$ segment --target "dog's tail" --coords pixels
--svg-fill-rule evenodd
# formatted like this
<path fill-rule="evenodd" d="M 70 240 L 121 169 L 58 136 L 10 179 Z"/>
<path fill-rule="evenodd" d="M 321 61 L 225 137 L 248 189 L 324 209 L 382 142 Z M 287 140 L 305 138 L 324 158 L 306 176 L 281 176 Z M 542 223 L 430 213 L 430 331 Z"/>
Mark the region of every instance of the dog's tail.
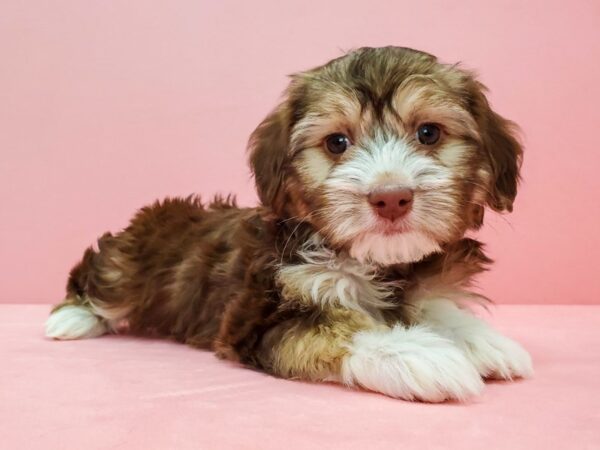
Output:
<path fill-rule="evenodd" d="M 107 320 L 100 316 L 98 309 L 94 306 L 85 289 L 92 266 L 92 260 L 96 254 L 90 247 L 84 254 L 82 261 L 75 266 L 71 271 L 67 285 L 67 296 L 61 303 L 54 307 L 45 325 L 45 335 L 50 338 L 61 340 L 70 340 L 96 337 L 106 333 L 110 330 Z"/>

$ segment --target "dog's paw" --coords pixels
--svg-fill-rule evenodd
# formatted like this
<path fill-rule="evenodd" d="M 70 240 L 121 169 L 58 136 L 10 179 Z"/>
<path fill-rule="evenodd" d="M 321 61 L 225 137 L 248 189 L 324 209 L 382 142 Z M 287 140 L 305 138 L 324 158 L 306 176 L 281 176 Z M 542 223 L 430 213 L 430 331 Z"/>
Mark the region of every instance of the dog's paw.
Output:
<path fill-rule="evenodd" d="M 342 381 L 349 385 L 356 385 L 394 397 L 409 400 L 417 400 L 429 402 L 441 402 L 447 400 L 465 400 L 480 393 L 484 386 L 483 381 L 475 367 L 467 358 L 464 353 L 449 340 L 422 326 L 407 328 L 397 326 L 390 330 L 361 332 L 355 335 L 349 353 L 342 364 Z"/>
<path fill-rule="evenodd" d="M 440 299 L 428 301 L 422 305 L 422 315 L 421 319 L 438 333 L 450 339 L 460 348 L 482 377 L 511 380 L 517 378 L 527 378 L 533 375 L 532 361 L 527 351 L 514 341 L 500 334 L 484 321 L 474 315 L 468 310 L 458 308 L 456 304 L 449 300 Z"/>
<path fill-rule="evenodd" d="M 521 345 L 509 338 L 504 336 L 489 328 L 479 327 L 468 332 L 454 332 L 455 341 L 463 350 L 467 357 L 477 369 L 481 376 L 487 378 L 511 380 L 517 378 L 530 378 L 533 374 L 532 360 L 529 354 Z"/>

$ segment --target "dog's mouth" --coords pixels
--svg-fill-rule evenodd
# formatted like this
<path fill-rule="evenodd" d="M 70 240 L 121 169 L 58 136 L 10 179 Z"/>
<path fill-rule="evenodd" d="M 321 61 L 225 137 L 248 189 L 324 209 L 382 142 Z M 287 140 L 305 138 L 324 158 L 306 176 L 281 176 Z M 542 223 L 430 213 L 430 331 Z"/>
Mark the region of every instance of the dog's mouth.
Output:
<path fill-rule="evenodd" d="M 388 219 L 384 219 L 377 217 L 375 221 L 375 224 L 372 230 L 373 232 L 387 236 L 392 236 L 413 231 L 415 230 L 410 224 L 406 217 L 399 218 L 392 221 Z"/>

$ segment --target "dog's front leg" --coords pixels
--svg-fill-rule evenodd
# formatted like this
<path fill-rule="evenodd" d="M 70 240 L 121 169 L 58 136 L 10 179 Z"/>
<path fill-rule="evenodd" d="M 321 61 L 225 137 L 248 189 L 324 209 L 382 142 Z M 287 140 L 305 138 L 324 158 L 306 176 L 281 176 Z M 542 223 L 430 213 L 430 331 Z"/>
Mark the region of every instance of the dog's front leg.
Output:
<path fill-rule="evenodd" d="M 447 299 L 430 299 L 421 301 L 419 322 L 452 340 L 464 353 L 477 369 L 481 376 L 489 378 L 510 379 L 531 377 L 533 373 L 531 358 L 527 351 L 519 344 L 498 332 L 485 322 L 472 314 L 469 310 L 458 307 L 455 302 Z"/>
<path fill-rule="evenodd" d="M 406 327 L 399 325 L 389 327 L 373 321 L 367 314 L 345 309 L 334 309 L 323 312 L 319 318 L 310 322 L 299 319 L 293 319 L 270 330 L 263 338 L 259 358 L 264 369 L 285 378 L 296 378 L 317 381 L 334 381 L 353 386 L 359 386 L 397 398 L 435 402 L 451 399 L 464 400 L 479 393 L 483 387 L 483 382 L 476 369 L 465 356 L 451 341 L 425 326 Z"/>

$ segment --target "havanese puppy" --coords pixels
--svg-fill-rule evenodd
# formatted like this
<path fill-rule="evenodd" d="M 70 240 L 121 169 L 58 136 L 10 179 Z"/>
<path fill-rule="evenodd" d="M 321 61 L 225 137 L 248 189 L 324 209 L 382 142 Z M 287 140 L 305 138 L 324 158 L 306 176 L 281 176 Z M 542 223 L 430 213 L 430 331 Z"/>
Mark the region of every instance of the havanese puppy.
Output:
<path fill-rule="evenodd" d="M 70 273 L 65 301 L 55 307 L 46 324 L 46 336 L 57 339 L 89 338 L 124 329 L 131 333 L 165 337 L 215 352 L 218 357 L 247 365 L 282 378 L 344 383 L 403 399 L 436 402 L 452 399 L 464 400 L 481 392 L 484 378 L 513 379 L 532 375 L 531 357 L 519 344 L 495 331 L 466 307 L 465 302 L 481 297 L 469 291 L 471 280 L 491 263 L 479 242 L 464 235 L 482 226 L 486 206 L 497 212 L 511 211 L 517 190 L 522 153 L 513 124 L 493 111 L 485 97 L 485 88 L 468 70 L 438 62 L 433 55 L 405 48 L 361 48 L 312 70 L 293 75 L 280 105 L 258 126 L 249 140 L 249 158 L 261 205 L 242 209 L 229 198 L 203 205 L 197 197 L 167 199 L 141 209 L 123 232 L 101 236 L 97 249 L 89 248 Z"/>

